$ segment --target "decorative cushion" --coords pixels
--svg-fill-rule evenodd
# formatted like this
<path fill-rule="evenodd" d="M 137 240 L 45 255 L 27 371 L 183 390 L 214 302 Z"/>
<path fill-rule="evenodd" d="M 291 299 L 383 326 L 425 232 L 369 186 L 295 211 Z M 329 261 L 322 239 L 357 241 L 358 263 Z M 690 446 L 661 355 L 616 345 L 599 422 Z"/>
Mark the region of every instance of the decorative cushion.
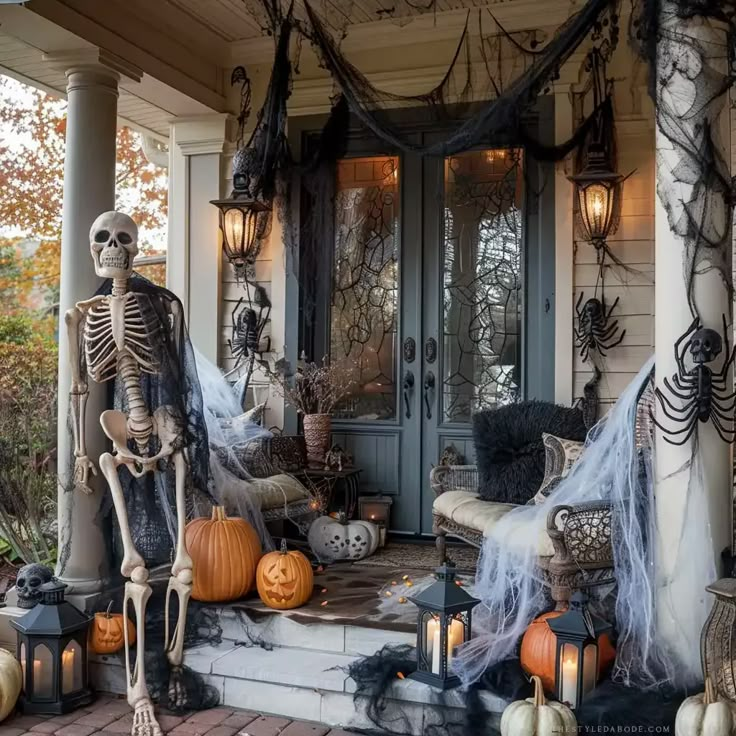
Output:
<path fill-rule="evenodd" d="M 584 443 L 557 437 L 548 433 L 543 433 L 543 441 L 545 449 L 545 469 L 544 478 L 538 492 L 529 503 L 542 504 L 568 474 L 583 452 L 584 448 Z"/>
<path fill-rule="evenodd" d="M 307 457 L 305 440 L 303 436 L 299 435 L 294 436 L 286 435 L 274 435 L 270 441 L 270 455 L 272 463 L 276 470 L 287 473 L 292 472 L 296 472 L 303 469 L 307 466 Z"/>
<path fill-rule="evenodd" d="M 524 401 L 518 403 L 479 412 L 473 416 L 473 432 L 479 476 L 479 491 L 481 499 L 505 503 L 524 504 L 532 498 L 541 486 L 544 476 L 545 450 L 542 435 L 545 431 L 556 436 L 581 441 L 586 438 L 586 430 L 581 410 L 574 408 L 569 408 L 542 401 Z"/>
<path fill-rule="evenodd" d="M 267 478 L 255 479 L 248 484 L 247 489 L 249 493 L 253 493 L 259 498 L 261 511 L 266 511 L 309 498 L 309 494 L 306 488 L 294 477 L 284 474 L 280 474 Z"/>
<path fill-rule="evenodd" d="M 215 452 L 225 468 L 234 475 L 242 480 L 247 480 L 251 478 L 268 478 L 277 472 L 274 468 L 269 455 L 270 438 L 258 438 L 242 444 L 229 447 L 218 447 Z"/>
<path fill-rule="evenodd" d="M 489 536 L 496 523 L 513 509 L 519 507 L 513 504 L 485 501 L 479 498 L 477 494 L 464 491 L 448 491 L 436 498 L 433 505 L 433 512 L 441 515 L 455 523 L 480 533 L 485 537 Z M 538 532 L 538 555 L 543 556 L 551 556 L 554 552 L 551 540 L 547 534 L 546 527 Z M 528 541 L 529 532 L 523 528 L 525 523 L 522 515 L 518 522 L 518 532 L 511 535 L 514 541 L 524 544 Z"/>

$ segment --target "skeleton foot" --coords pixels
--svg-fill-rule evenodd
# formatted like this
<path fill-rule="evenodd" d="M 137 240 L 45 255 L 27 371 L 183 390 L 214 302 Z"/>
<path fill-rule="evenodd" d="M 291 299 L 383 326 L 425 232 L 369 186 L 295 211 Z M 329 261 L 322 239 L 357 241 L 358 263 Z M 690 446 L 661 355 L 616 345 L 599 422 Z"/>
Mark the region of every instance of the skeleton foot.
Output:
<path fill-rule="evenodd" d="M 153 706 L 149 698 L 145 698 L 136 703 L 135 708 L 131 736 L 163 736 L 162 731 L 155 717 Z"/>

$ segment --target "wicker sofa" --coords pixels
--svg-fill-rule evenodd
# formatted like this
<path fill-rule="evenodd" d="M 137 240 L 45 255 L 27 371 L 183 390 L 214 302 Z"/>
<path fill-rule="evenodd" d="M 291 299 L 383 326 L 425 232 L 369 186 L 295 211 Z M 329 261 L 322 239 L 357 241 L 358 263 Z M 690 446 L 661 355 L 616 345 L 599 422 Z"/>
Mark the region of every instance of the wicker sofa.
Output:
<path fill-rule="evenodd" d="M 602 501 L 569 505 L 557 505 L 552 507 L 548 515 L 545 533 L 537 542 L 538 563 L 557 609 L 566 608 L 572 593 L 578 589 L 609 583 L 615 581 L 611 533 L 611 507 Z M 479 548 L 497 522 L 516 506 L 509 504 L 481 500 L 478 495 L 479 477 L 477 467 L 473 465 L 441 466 L 431 470 L 430 481 L 435 497 L 433 504 L 433 528 L 441 563 L 447 558 L 447 536 L 454 537 Z M 651 446 L 653 439 L 652 411 L 654 394 L 652 377 L 639 398 L 635 427 L 636 441 L 639 448 Z M 524 544 L 528 544 L 529 532 L 520 524 L 519 535 L 511 535 Z"/>

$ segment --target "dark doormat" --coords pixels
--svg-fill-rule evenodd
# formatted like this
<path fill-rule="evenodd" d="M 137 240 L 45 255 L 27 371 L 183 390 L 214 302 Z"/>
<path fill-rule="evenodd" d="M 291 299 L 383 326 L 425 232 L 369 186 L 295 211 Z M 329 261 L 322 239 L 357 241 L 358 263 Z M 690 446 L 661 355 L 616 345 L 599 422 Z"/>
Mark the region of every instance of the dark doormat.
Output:
<path fill-rule="evenodd" d="M 438 567 L 439 559 L 438 553 L 434 545 L 413 544 L 389 541 L 385 548 L 380 549 L 372 556 L 354 563 L 355 565 L 369 567 L 411 568 L 417 570 L 433 571 Z M 476 571 L 479 549 L 469 546 L 448 546 L 447 555 L 461 571 Z"/>

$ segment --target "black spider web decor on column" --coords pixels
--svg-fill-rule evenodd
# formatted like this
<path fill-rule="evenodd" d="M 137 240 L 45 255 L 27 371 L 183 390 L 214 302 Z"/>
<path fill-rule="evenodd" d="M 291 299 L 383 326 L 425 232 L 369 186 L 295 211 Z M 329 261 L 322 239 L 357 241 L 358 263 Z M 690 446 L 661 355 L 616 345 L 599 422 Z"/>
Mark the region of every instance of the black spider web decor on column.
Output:
<path fill-rule="evenodd" d="M 523 215 L 522 206 L 523 156 L 521 149 L 493 149 L 454 156 L 446 160 L 444 227 L 443 334 L 443 400 L 445 421 L 468 422 L 473 411 L 515 401 L 520 397 L 520 342 L 521 336 Z"/>

